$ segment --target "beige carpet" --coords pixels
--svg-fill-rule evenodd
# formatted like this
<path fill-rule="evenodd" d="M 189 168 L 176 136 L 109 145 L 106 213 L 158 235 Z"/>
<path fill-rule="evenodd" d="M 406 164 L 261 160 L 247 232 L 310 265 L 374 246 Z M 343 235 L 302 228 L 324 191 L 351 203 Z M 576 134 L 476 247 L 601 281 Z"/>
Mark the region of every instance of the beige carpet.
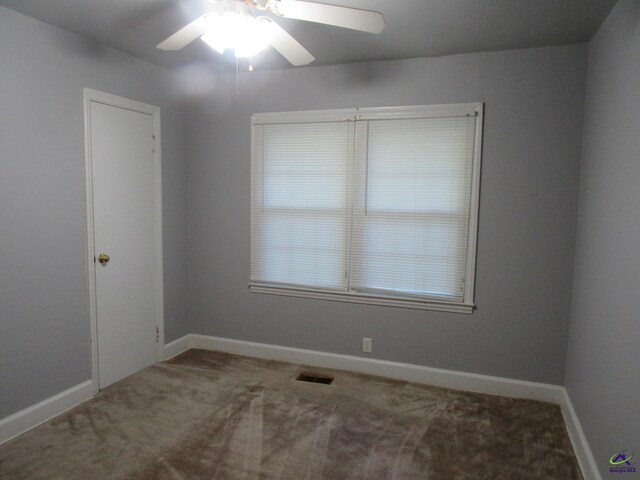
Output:
<path fill-rule="evenodd" d="M 339 371 L 319 370 L 336 377 L 332 386 L 294 381 L 300 370 L 319 371 L 292 365 L 193 349 L 171 361 L 151 367 L 103 390 L 93 399 L 0 447 L 0 479 L 94 479 L 347 480 L 559 479 L 568 480 L 581 478 L 559 408 L 549 404 L 454 391 Z"/>

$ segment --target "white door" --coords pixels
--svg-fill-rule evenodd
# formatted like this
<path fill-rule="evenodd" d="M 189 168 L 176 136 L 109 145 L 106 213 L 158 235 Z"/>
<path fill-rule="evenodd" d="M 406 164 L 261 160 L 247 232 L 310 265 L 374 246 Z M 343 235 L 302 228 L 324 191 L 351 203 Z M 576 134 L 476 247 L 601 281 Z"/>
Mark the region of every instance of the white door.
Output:
<path fill-rule="evenodd" d="M 95 321 L 94 355 L 97 355 L 97 387 L 103 388 L 156 362 L 161 320 L 161 258 L 158 179 L 159 167 L 154 150 L 155 143 L 154 135 L 155 107 L 135 108 L 136 103 L 117 98 L 119 106 L 89 98 L 85 104 L 88 111 L 88 157 L 93 205 L 93 247 L 95 283 L 94 289 Z"/>

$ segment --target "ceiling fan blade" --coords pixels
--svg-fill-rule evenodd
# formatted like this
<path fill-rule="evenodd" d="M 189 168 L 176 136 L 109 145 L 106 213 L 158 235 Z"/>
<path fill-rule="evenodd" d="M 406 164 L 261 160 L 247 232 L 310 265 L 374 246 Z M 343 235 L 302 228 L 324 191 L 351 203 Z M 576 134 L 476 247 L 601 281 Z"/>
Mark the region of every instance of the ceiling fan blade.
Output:
<path fill-rule="evenodd" d="M 293 65 L 296 66 L 306 65 L 314 61 L 316 59 L 304 47 L 279 25 L 276 22 L 272 21 L 271 26 L 273 34 L 270 44 L 274 48 Z"/>
<path fill-rule="evenodd" d="M 373 33 L 380 33 L 384 28 L 386 24 L 383 15 L 378 12 L 331 5 L 293 0 L 279 0 L 276 5 L 277 14 L 287 18 L 302 20 L 325 24 Z"/>
<path fill-rule="evenodd" d="M 200 37 L 205 33 L 208 23 L 207 19 L 211 15 L 208 13 L 198 18 L 181 29 L 156 46 L 160 49 L 170 51 L 179 50 L 196 39 Z"/>

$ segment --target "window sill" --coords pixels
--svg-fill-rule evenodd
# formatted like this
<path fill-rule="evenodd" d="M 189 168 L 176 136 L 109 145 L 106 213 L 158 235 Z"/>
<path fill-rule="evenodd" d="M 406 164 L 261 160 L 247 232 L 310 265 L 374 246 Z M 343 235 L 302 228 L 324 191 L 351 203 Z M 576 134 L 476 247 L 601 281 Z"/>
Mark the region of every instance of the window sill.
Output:
<path fill-rule="evenodd" d="M 475 307 L 475 304 L 466 304 L 429 300 L 420 300 L 383 296 L 363 294 L 321 291 L 317 290 L 287 287 L 278 287 L 266 285 L 252 284 L 248 284 L 252 293 L 256 293 L 307 298 L 337 301 L 375 305 L 392 306 L 397 307 L 457 313 L 472 314 Z"/>

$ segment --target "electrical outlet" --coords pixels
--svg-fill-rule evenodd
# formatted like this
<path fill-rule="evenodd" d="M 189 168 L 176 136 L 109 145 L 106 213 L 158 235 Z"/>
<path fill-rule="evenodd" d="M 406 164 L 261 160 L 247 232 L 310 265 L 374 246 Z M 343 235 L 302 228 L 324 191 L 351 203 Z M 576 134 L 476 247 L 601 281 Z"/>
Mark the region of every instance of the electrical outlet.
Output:
<path fill-rule="evenodd" d="M 370 338 L 363 337 L 362 342 L 362 348 L 363 352 L 370 353 L 372 352 L 372 339 Z"/>

